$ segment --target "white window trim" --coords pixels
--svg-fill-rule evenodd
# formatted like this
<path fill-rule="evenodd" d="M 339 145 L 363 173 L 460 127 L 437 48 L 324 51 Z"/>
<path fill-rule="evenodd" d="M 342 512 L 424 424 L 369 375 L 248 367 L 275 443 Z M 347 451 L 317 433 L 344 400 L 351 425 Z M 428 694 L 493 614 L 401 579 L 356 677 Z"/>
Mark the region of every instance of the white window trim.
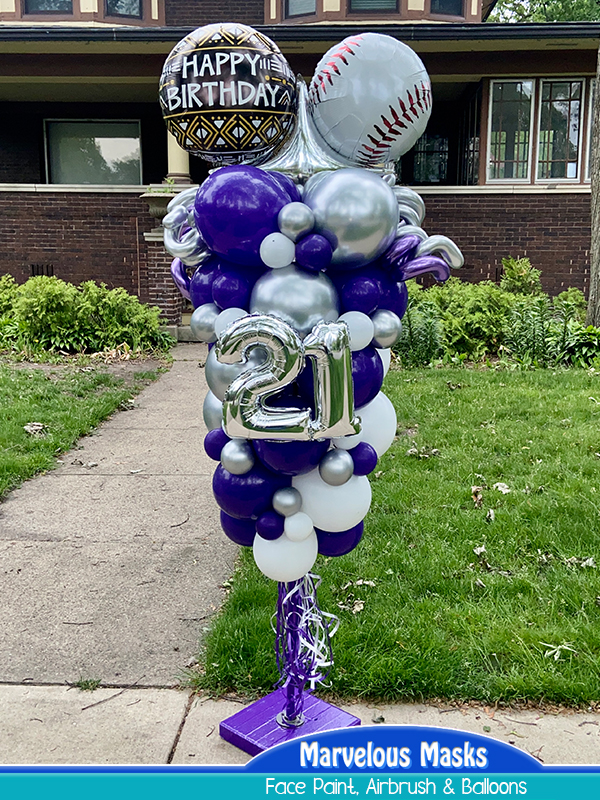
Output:
<path fill-rule="evenodd" d="M 594 93 L 592 87 L 596 79 L 592 77 L 586 82 L 588 87 L 588 97 L 587 102 L 588 106 L 587 111 L 588 115 L 587 124 L 587 133 L 586 137 L 587 141 L 587 151 L 585 155 L 586 169 L 583 183 L 591 183 L 591 148 L 592 144 L 591 139 L 592 135 L 593 107 L 592 100 Z"/>
<path fill-rule="evenodd" d="M 50 178 L 49 147 L 49 143 L 47 123 L 54 122 L 71 122 L 76 123 L 80 122 L 91 123 L 133 123 L 138 125 L 138 136 L 140 144 L 140 173 L 139 177 L 140 181 L 139 186 L 143 187 L 143 169 L 142 148 L 141 119 L 124 119 L 120 118 L 116 119 L 96 118 L 64 118 L 43 118 L 44 154 L 46 185 L 59 187 L 70 185 L 68 184 L 51 183 Z M 123 184 L 101 184 L 105 186 L 126 186 Z M 83 187 L 89 184 L 82 184 Z"/>
<path fill-rule="evenodd" d="M 510 184 L 529 184 L 531 181 L 533 141 L 535 118 L 536 78 L 510 78 L 508 79 L 490 79 L 489 88 L 487 133 L 486 154 L 486 161 L 485 165 L 486 175 L 486 183 L 495 185 Z M 489 178 L 489 170 L 491 162 L 491 133 L 493 97 L 493 86 L 498 83 L 523 83 L 531 80 L 533 88 L 531 100 L 531 106 L 529 140 L 529 149 L 527 167 L 527 177 L 519 179 L 511 178 Z"/>
<path fill-rule="evenodd" d="M 538 91 L 539 96 L 537 114 L 537 146 L 535 163 L 534 168 L 534 182 L 548 185 L 560 183 L 563 184 L 580 184 L 582 181 L 582 175 L 583 157 L 582 150 L 583 114 L 586 108 L 587 96 L 586 90 L 587 82 L 585 77 L 580 77 L 560 76 L 558 77 L 551 77 L 539 78 Z M 540 133 L 543 84 L 549 82 L 574 82 L 579 80 L 582 85 L 582 93 L 580 101 L 580 120 L 578 150 L 577 175 L 575 178 L 538 178 L 538 170 L 540 147 Z"/>

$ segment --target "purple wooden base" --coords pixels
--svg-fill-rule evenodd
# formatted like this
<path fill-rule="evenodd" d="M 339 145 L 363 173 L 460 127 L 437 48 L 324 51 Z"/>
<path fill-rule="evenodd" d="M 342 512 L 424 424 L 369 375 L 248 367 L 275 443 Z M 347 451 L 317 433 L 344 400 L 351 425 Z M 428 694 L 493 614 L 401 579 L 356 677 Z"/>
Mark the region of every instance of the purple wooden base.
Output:
<path fill-rule="evenodd" d="M 283 728 L 276 722 L 277 715 L 284 709 L 286 702 L 286 694 L 283 689 L 279 689 L 245 708 L 220 723 L 220 734 L 222 738 L 244 751 L 254 756 L 274 746 L 303 736 L 334 729 L 361 725 L 361 719 L 311 695 L 306 695 L 304 705 L 305 721 L 303 725 L 293 728 Z"/>

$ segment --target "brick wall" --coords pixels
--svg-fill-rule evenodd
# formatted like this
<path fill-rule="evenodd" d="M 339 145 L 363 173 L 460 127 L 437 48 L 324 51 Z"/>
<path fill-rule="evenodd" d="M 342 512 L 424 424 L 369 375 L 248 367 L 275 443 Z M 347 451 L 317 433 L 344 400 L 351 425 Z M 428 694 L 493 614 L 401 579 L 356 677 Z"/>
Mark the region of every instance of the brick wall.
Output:
<path fill-rule="evenodd" d="M 429 234 L 445 234 L 455 241 L 465 256 L 465 267 L 456 272 L 461 278 L 474 281 L 499 278 L 502 258 L 508 256 L 528 256 L 534 267 L 542 270 L 542 285 L 549 294 L 556 294 L 573 285 L 587 293 L 589 282 L 590 210 L 590 194 L 554 193 L 550 190 L 543 194 L 473 194 L 447 195 L 423 194 L 427 212 L 424 227 Z"/>
<path fill-rule="evenodd" d="M 229 0 L 225 3 L 214 0 L 169 0 L 166 5 L 166 26 L 189 26 L 193 28 L 216 22 L 237 22 L 252 25 L 264 25 L 264 0 Z"/>

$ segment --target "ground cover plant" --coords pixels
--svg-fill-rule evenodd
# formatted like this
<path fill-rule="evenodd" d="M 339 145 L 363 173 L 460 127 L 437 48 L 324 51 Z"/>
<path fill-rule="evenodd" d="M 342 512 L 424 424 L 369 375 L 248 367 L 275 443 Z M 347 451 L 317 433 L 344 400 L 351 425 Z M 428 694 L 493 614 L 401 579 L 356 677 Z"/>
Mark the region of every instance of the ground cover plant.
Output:
<path fill-rule="evenodd" d="M 600 699 L 600 542 L 598 538 L 600 446 L 600 375 L 594 370 L 507 370 L 439 368 L 390 371 L 384 388 L 398 411 L 398 437 L 372 476 L 374 499 L 360 547 L 341 559 L 318 559 L 314 571 L 323 577 L 319 593 L 322 609 L 339 614 L 342 623 L 333 641 L 335 663 L 330 677 L 332 693 L 341 696 L 363 696 L 388 700 L 433 698 L 476 699 L 487 702 L 528 700 L 587 705 Z M 277 678 L 270 619 L 275 607 L 275 585 L 261 576 L 246 550 L 228 589 L 228 600 L 205 637 L 201 670 L 191 678 L 194 684 L 215 691 L 265 692 Z"/>
<path fill-rule="evenodd" d="M 127 383 L 123 378 L 113 375 L 103 367 L 58 366 L 54 368 L 18 368 L 14 365 L 0 364 L 0 500 L 23 481 L 54 466 L 58 457 L 103 420 L 119 408 L 127 408 L 133 396 L 158 375 L 156 363 L 150 370 L 140 362 L 139 368 L 131 370 Z"/>

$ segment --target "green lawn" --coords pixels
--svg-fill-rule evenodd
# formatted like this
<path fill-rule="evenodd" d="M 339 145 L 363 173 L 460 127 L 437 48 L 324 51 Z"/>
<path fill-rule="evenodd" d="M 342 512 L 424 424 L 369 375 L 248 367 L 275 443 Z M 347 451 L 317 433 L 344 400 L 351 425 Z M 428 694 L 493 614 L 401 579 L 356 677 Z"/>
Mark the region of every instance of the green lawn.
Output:
<path fill-rule="evenodd" d="M 91 430 L 156 377 L 156 371 L 140 371 L 132 375 L 128 385 L 99 368 L 62 367 L 57 369 L 21 368 L 0 365 L 0 500 L 23 481 L 54 466 L 58 455 L 71 447 L 77 439 Z M 42 423 L 45 427 L 38 436 L 28 433 L 23 427 L 33 422 Z"/>
<path fill-rule="evenodd" d="M 600 375 L 579 370 L 518 372 L 455 369 L 429 369 L 390 372 L 384 388 L 398 410 L 399 436 L 371 477 L 374 497 L 361 545 L 352 553 L 339 559 L 318 559 L 314 569 L 324 579 L 319 594 L 322 608 L 340 615 L 341 627 L 333 640 L 335 663 L 331 675 L 331 691 L 341 696 L 357 695 L 388 700 L 434 698 L 548 701 L 579 704 L 600 700 Z M 202 673 L 195 683 L 214 690 L 268 691 L 277 676 L 269 621 L 276 604 L 276 585 L 261 576 L 245 550 L 225 606 L 205 638 Z M 496 483 L 507 484 L 508 494 L 493 488 Z M 357 585 L 359 579 L 376 583 Z"/>

